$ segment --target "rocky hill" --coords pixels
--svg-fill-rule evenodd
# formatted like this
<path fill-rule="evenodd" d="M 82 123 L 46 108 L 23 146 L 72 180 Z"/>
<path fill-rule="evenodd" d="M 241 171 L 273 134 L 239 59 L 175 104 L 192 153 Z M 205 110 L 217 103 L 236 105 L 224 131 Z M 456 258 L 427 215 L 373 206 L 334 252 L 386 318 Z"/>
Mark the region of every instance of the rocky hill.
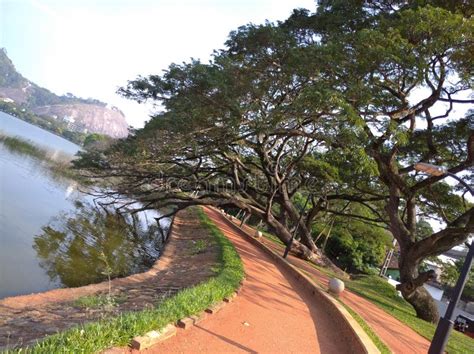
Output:
<path fill-rule="evenodd" d="M 0 101 L 14 104 L 22 109 L 25 109 L 37 115 L 50 117 L 57 121 L 67 125 L 68 129 L 79 132 L 96 133 L 104 134 L 116 138 L 121 138 L 127 136 L 128 132 L 128 125 L 122 112 L 117 107 L 112 107 L 101 101 L 89 98 L 85 99 L 77 97 L 70 93 L 62 96 L 59 96 L 46 89 L 39 86 L 25 78 L 16 70 L 14 65 L 8 57 L 5 49 L 0 48 Z"/>

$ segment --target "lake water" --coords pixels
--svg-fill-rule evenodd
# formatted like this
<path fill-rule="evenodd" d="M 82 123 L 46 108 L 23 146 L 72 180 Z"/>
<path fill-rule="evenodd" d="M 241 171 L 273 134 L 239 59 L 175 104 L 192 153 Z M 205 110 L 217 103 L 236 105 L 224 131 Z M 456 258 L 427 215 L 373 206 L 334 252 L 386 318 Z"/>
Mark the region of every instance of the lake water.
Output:
<path fill-rule="evenodd" d="M 17 136 L 29 140 L 33 143 L 40 146 L 45 147 L 54 152 L 61 152 L 73 155 L 81 148 L 79 146 L 61 137 L 55 135 L 47 131 L 0 111 L 0 132 L 10 136 Z"/>
<path fill-rule="evenodd" d="M 150 267 L 158 256 L 161 242 L 154 218 L 160 215 L 154 211 L 140 213 L 134 217 L 117 215 L 110 209 L 106 211 L 93 203 L 91 198 L 78 191 L 76 182 L 55 176 L 43 162 L 11 151 L 0 143 L 0 298 L 16 295 L 43 291 L 54 288 L 68 286 L 79 286 L 104 280 L 104 273 L 109 273 L 112 277 L 123 276 L 144 270 Z M 0 129 L 6 134 L 24 138 L 58 152 L 73 154 L 79 150 L 79 146 L 30 124 L 0 112 Z"/>

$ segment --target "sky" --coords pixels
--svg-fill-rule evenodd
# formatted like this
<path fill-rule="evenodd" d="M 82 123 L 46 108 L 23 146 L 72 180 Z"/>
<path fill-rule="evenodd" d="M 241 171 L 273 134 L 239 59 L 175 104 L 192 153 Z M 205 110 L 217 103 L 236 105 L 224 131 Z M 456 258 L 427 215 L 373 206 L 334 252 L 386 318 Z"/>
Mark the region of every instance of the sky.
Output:
<path fill-rule="evenodd" d="M 315 11 L 315 0 L 110 0 L 0 0 L 0 47 L 4 47 L 20 73 L 33 82 L 58 94 L 72 93 L 83 98 L 92 97 L 116 106 L 123 111 L 129 124 L 138 128 L 149 118 L 150 108 L 125 99 L 116 94 L 116 90 L 139 75 L 159 74 L 173 62 L 180 63 L 193 58 L 207 61 L 214 50 L 222 48 L 229 32 L 250 22 L 258 24 L 268 20 L 273 21 L 286 19 L 294 8 L 305 8 Z"/>
<path fill-rule="evenodd" d="M 30 80 L 60 95 L 69 92 L 84 98 L 92 97 L 116 106 L 124 112 L 128 123 L 139 129 L 149 117 L 150 108 L 118 96 L 116 90 L 139 75 L 159 74 L 173 62 L 181 63 L 192 58 L 208 61 L 213 50 L 223 48 L 229 32 L 244 24 L 287 19 L 294 8 L 306 8 L 313 11 L 317 8 L 314 0 L 17 0 L 0 0 L 0 47 L 4 47 L 20 73 Z M 456 107 L 456 116 L 462 116 L 468 107 Z M 445 103 L 438 108 L 443 112 Z M 427 94 L 421 91 L 416 96 Z"/>

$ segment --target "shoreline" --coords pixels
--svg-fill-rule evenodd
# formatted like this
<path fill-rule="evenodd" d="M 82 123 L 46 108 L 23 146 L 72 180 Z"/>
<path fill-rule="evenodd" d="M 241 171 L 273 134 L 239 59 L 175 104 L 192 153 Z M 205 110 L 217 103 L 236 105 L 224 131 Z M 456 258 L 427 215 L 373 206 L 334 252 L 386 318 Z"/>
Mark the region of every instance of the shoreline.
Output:
<path fill-rule="evenodd" d="M 82 176 L 78 175 L 77 171 L 72 169 L 70 161 L 62 160 L 56 160 L 50 156 L 56 154 L 33 144 L 30 140 L 3 134 L 0 130 L 0 146 L 22 159 L 26 158 L 38 164 L 47 176 L 58 181 L 67 181 L 76 185 L 76 189 L 81 187 L 86 188 L 92 185 L 85 180 Z M 15 295 L 10 295 L 0 298 L 0 306 L 10 306 L 13 308 L 18 308 L 20 303 L 26 302 L 33 306 L 43 303 L 43 300 L 61 298 L 67 299 L 71 296 L 66 294 L 71 290 L 85 296 L 91 293 L 104 290 L 108 284 L 108 280 L 89 284 L 78 287 L 57 287 L 47 290 Z M 146 273 L 152 271 L 163 254 L 165 246 L 171 232 L 173 219 L 165 236 L 163 246 L 158 250 L 159 254 L 151 267 L 140 273 L 133 273 L 123 277 L 112 279 L 112 283 L 118 286 L 128 285 L 123 280 L 138 274 Z M 156 239 L 160 239 L 164 236 L 157 230 Z M 71 157 L 69 154 L 63 154 Z"/>
<path fill-rule="evenodd" d="M 0 130 L 0 144 L 13 154 L 21 155 L 39 161 L 43 162 L 48 166 L 45 166 L 48 171 L 57 176 L 73 180 L 85 186 L 88 185 L 83 177 L 77 174 L 77 172 L 72 167 L 72 162 L 75 158 L 75 156 L 64 152 L 58 152 L 52 149 L 38 145 L 28 139 L 17 136 L 10 135 Z"/>
<path fill-rule="evenodd" d="M 109 280 L 103 280 L 103 281 L 76 287 L 53 288 L 53 289 L 27 294 L 21 294 L 0 298 L 0 308 L 7 307 L 14 309 L 29 309 L 27 308 L 58 302 L 64 302 L 73 301 L 80 297 L 92 295 L 99 292 L 108 290 L 109 284 Z M 167 235 L 160 250 L 160 253 L 150 268 L 143 272 L 131 274 L 127 276 L 115 278 L 110 280 L 110 284 L 114 287 L 122 287 L 130 285 L 140 281 L 144 281 L 153 277 L 162 269 L 163 265 L 161 260 L 165 258 L 164 265 L 168 264 L 169 252 L 166 252 L 168 243 L 173 233 L 174 217 L 171 220 Z"/>
<path fill-rule="evenodd" d="M 77 145 L 82 148 L 82 144 L 79 143 L 75 141 L 71 140 L 64 136 L 59 134 L 56 132 L 45 127 L 35 124 L 32 122 L 19 116 L 15 115 L 14 116 L 11 112 L 7 112 L 5 111 L 0 109 L 0 112 L 8 115 L 39 128 L 48 132 L 69 142 L 73 144 Z"/>
<path fill-rule="evenodd" d="M 195 211 L 184 211 L 177 216 L 170 229 L 169 236 L 162 253 L 151 268 L 144 272 L 111 280 L 111 292 L 107 281 L 75 288 L 56 289 L 40 293 L 11 297 L 0 300 L 0 349 L 20 347 L 34 345 L 48 336 L 63 332 L 78 326 L 84 326 L 95 323 L 105 318 L 115 318 L 124 314 L 145 311 L 155 308 L 156 304 L 178 293 L 183 289 L 194 286 L 214 276 L 214 266 L 219 261 L 217 245 L 207 241 L 209 246 L 205 252 L 195 252 L 195 246 L 193 242 L 196 238 L 209 240 L 213 237 L 201 225 Z M 91 307 L 81 305 L 77 300 L 86 296 L 102 297 L 107 295 L 124 300 L 114 304 L 110 309 L 105 306 Z M 189 269 L 196 270 L 189 274 Z"/>

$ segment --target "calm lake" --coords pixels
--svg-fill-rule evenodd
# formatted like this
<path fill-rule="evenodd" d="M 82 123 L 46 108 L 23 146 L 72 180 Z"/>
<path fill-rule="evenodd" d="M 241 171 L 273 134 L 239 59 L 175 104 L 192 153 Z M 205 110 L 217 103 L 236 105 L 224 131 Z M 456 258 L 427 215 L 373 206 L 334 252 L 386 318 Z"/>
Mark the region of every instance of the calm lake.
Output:
<path fill-rule="evenodd" d="M 145 270 L 151 266 L 159 255 L 161 244 L 161 238 L 154 218 L 160 215 L 155 211 L 147 211 L 131 216 L 117 215 L 112 209 L 100 207 L 94 203 L 91 197 L 78 191 L 76 182 L 54 175 L 43 162 L 10 150 L 0 143 L 0 298 L 43 291 L 59 287 L 73 287 L 103 281 L 107 273 L 114 277 L 124 276 Z M 74 155 L 80 147 L 60 137 L 4 113 L 0 112 L 0 133 L 23 138 L 57 153 Z"/>

